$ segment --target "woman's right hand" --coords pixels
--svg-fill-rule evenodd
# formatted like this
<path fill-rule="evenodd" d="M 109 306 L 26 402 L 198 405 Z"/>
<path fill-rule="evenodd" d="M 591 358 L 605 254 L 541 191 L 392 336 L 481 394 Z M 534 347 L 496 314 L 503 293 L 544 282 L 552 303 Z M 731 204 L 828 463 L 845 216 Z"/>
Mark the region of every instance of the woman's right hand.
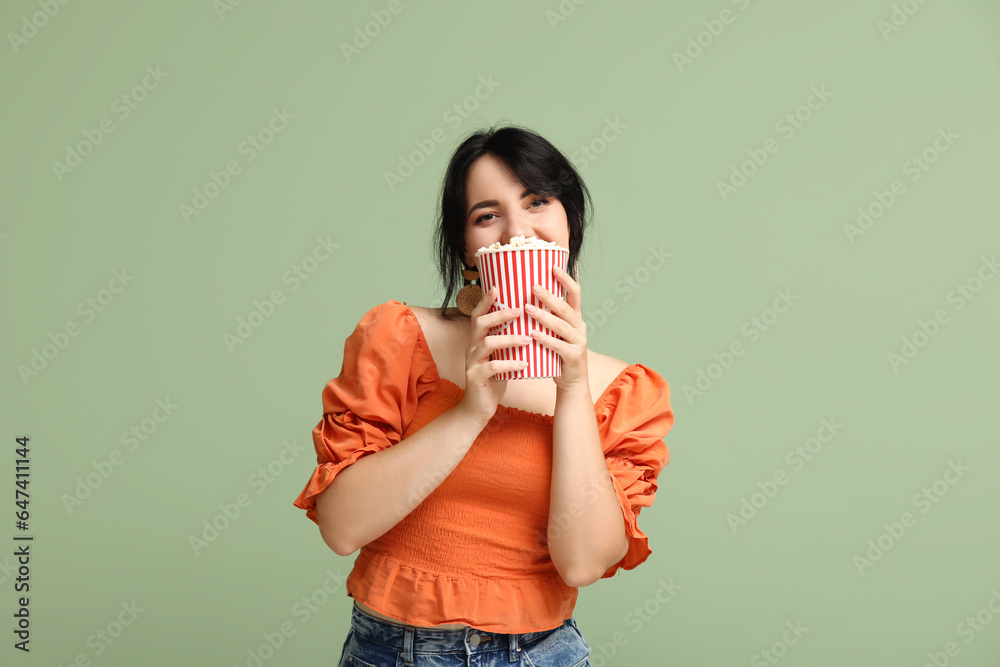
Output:
<path fill-rule="evenodd" d="M 466 369 L 465 392 L 459 407 L 473 419 L 485 425 L 493 416 L 506 389 L 507 380 L 498 380 L 493 377 L 500 373 L 521 370 L 527 366 L 527 362 L 514 360 L 490 360 L 491 353 L 497 349 L 523 346 L 530 342 L 529 338 L 516 335 L 489 335 L 488 331 L 492 328 L 515 319 L 521 315 L 521 308 L 505 308 L 490 314 L 489 310 L 496 299 L 498 291 L 495 285 L 480 301 L 470 315 L 471 332 L 466 354 Z"/>

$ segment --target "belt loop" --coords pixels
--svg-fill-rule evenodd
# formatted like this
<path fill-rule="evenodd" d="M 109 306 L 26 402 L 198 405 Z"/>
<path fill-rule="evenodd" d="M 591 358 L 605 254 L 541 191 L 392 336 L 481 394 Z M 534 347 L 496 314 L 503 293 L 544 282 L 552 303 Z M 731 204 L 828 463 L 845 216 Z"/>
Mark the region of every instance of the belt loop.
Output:
<path fill-rule="evenodd" d="M 518 642 L 518 635 L 512 632 L 509 636 L 509 662 L 514 663 L 519 661 L 518 655 L 519 651 Z"/>
<path fill-rule="evenodd" d="M 404 634 L 403 657 L 404 664 L 411 665 L 414 663 L 413 649 L 414 641 L 415 628 L 411 626 L 406 626 Z"/>

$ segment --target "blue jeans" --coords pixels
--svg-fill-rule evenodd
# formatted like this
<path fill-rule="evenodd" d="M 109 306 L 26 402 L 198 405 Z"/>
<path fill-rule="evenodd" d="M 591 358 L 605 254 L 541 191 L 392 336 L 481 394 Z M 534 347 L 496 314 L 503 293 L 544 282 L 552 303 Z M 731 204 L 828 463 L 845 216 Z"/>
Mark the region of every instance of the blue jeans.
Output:
<path fill-rule="evenodd" d="M 343 646 L 338 667 L 589 667 L 591 648 L 586 642 L 574 618 L 567 619 L 556 629 L 520 634 L 506 634 L 482 631 L 473 628 L 447 630 L 400 624 L 379 619 L 364 612 L 355 603 L 352 613 L 352 625 Z"/>

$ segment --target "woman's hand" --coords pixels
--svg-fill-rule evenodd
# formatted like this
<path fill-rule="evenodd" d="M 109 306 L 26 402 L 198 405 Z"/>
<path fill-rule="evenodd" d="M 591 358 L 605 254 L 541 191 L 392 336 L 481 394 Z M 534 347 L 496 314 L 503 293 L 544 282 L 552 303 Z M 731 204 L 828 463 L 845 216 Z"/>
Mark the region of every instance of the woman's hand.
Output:
<path fill-rule="evenodd" d="M 493 377 L 499 373 L 522 370 L 528 362 L 515 360 L 490 360 L 490 354 L 497 349 L 522 346 L 530 343 L 530 339 L 515 335 L 487 335 L 490 329 L 515 319 L 521 315 L 521 308 L 507 308 L 491 313 L 489 311 L 499 292 L 494 286 L 482 299 L 470 315 L 471 335 L 466 354 L 466 370 L 465 391 L 460 406 L 471 418 L 485 425 L 494 415 L 507 386 L 507 380 L 498 380 Z"/>
<path fill-rule="evenodd" d="M 562 376 L 552 377 L 559 391 L 583 385 L 589 392 L 588 358 L 586 326 L 582 316 L 582 303 L 580 286 L 574 279 L 556 265 L 552 272 L 563 286 L 567 296 L 565 301 L 538 284 L 533 287 L 533 293 L 551 312 L 546 311 L 527 304 L 525 308 L 528 315 L 563 339 L 536 331 L 531 332 L 531 336 L 548 348 L 559 354 L 562 360 Z"/>

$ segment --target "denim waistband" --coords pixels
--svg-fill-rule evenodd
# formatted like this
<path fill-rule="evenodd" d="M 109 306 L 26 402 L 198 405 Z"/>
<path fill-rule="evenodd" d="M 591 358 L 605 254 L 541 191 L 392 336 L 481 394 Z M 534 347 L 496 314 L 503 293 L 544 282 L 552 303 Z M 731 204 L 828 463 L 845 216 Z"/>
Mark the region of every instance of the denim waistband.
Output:
<path fill-rule="evenodd" d="M 529 644 L 543 638 L 565 626 L 566 620 L 558 628 L 528 633 L 510 634 L 479 630 L 472 627 L 461 629 L 442 629 L 409 625 L 388 621 L 372 616 L 361 609 L 355 600 L 352 612 L 352 630 L 370 640 L 399 651 L 406 656 L 412 656 L 413 652 L 436 653 L 461 653 L 472 654 L 507 649 L 511 663 L 518 661 L 520 646 Z"/>

